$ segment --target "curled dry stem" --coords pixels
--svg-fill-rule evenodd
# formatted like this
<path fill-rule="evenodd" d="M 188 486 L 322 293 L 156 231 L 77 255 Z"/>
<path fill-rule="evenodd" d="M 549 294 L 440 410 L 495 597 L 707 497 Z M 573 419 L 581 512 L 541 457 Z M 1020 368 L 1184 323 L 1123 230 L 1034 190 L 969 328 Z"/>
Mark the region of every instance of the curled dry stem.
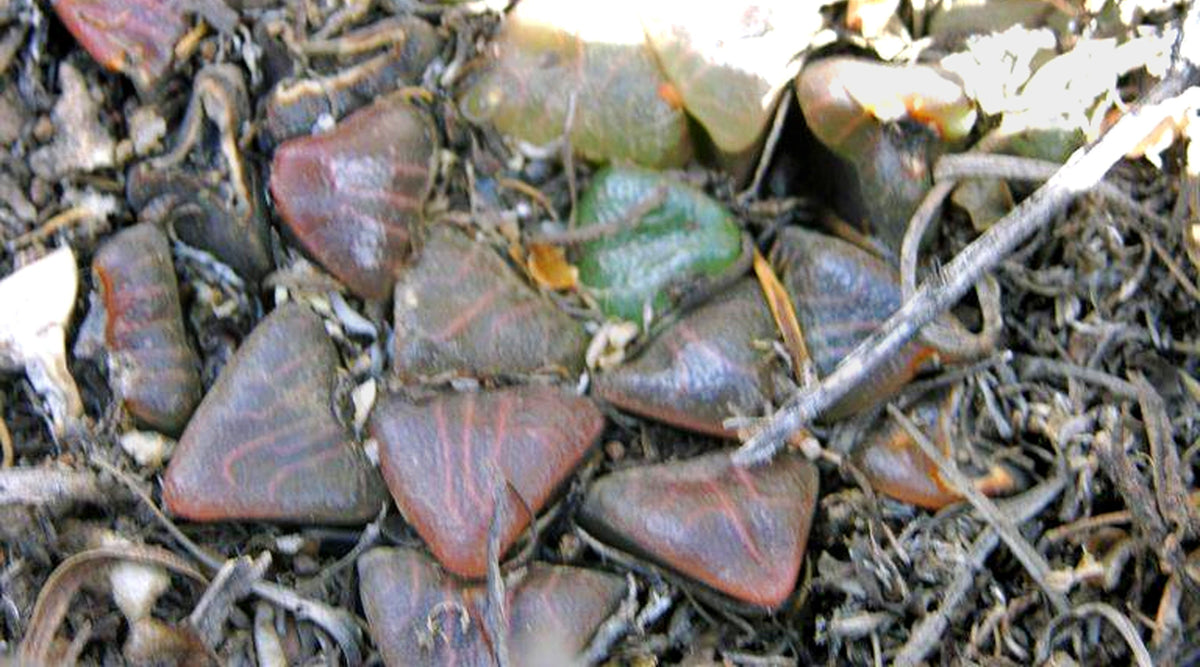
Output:
<path fill-rule="evenodd" d="M 559 217 L 557 212 L 549 198 L 540 190 L 534 186 L 518 179 L 505 177 L 501 177 L 496 180 L 496 184 L 502 188 L 515 191 L 523 194 L 534 201 L 544 210 L 550 215 L 553 220 L 558 221 Z"/>
<path fill-rule="evenodd" d="M 204 584 L 208 580 L 187 561 L 164 549 L 150 545 L 127 544 L 127 545 L 96 548 L 73 555 L 61 563 L 49 577 L 39 593 L 19 654 L 21 665 L 52 665 L 51 652 L 54 638 L 66 615 L 76 592 L 87 583 L 95 579 L 97 569 L 121 562 L 128 562 L 161 567 Z"/>
<path fill-rule="evenodd" d="M 76 225 L 96 220 L 96 212 L 92 207 L 84 205 L 75 205 L 56 214 L 42 223 L 38 227 L 15 238 L 9 243 L 9 247 L 14 250 L 22 249 L 43 241 L 50 238 L 59 232 Z"/>
<path fill-rule="evenodd" d="M 985 275 L 975 286 L 983 317 L 983 330 L 977 334 L 967 331 L 952 315 L 930 323 L 923 328 L 920 335 L 923 341 L 955 360 L 974 359 L 986 356 L 996 349 L 1003 326 L 1000 299 L 999 283 L 990 275 Z M 903 239 L 900 258 L 900 266 L 902 297 L 907 301 L 916 291 L 916 272 L 919 261 L 919 248 L 927 230 L 945 198 L 957 185 L 957 181 L 944 181 L 935 184 L 912 217 Z"/>
<path fill-rule="evenodd" d="M 380 512 L 373 521 L 365 526 L 354 546 L 344 555 L 332 564 L 324 569 L 316 576 L 319 581 L 326 581 L 344 569 L 355 564 L 359 556 L 366 552 L 377 544 L 382 534 L 382 523 L 387 515 L 389 507 L 384 502 Z"/>
<path fill-rule="evenodd" d="M 1039 664 L 1046 662 L 1055 643 L 1055 635 L 1060 626 L 1067 621 L 1076 620 L 1095 615 L 1104 618 L 1117 630 L 1129 646 L 1135 664 L 1139 667 L 1152 667 L 1154 662 L 1135 625 L 1129 617 L 1107 603 L 1101 602 L 1087 602 L 1079 605 L 1071 610 L 1059 614 L 1047 624 L 1037 642 L 1035 662 Z"/>

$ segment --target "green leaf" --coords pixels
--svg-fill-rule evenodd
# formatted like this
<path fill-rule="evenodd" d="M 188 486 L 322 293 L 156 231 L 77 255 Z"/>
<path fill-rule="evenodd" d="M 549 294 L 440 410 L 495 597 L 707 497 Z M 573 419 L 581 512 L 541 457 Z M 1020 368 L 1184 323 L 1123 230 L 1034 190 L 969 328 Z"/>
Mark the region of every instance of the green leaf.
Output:
<path fill-rule="evenodd" d="M 639 168 L 609 168 L 598 173 L 579 203 L 579 224 L 584 228 L 594 225 L 609 225 L 621 229 L 582 245 L 579 261 L 580 281 L 595 297 L 606 315 L 641 322 L 645 304 L 649 303 L 655 313 L 662 313 L 676 304 L 697 281 L 720 276 L 739 260 L 742 250 L 741 233 L 732 215 L 719 203 L 697 190 L 650 170 Z M 645 210 L 639 220 L 630 219 Z M 656 199 L 662 203 L 649 207 Z"/>

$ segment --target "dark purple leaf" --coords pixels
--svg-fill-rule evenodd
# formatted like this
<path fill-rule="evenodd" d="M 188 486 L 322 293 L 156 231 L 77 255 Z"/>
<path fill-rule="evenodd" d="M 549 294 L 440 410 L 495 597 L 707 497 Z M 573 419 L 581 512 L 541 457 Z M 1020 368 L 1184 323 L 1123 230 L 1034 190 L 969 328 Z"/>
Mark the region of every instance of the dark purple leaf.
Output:
<path fill-rule="evenodd" d="M 793 227 L 783 229 L 771 253 L 771 261 L 792 298 L 796 314 L 818 374 L 823 377 L 833 372 L 837 365 L 902 304 L 898 273 L 882 260 L 851 244 L 833 237 Z M 922 369 L 933 355 L 933 350 L 913 342 L 881 369 L 871 382 L 838 403 L 825 417 L 832 418 L 844 416 L 875 404 L 896 392 Z"/>
<path fill-rule="evenodd" d="M 746 414 L 758 414 L 771 396 L 769 378 L 772 354 L 754 346 L 754 341 L 769 341 L 776 337 L 775 325 L 757 283 L 751 279 L 745 279 L 664 331 L 635 359 L 609 373 L 598 375 L 594 381 L 596 395 L 624 409 L 683 428 L 723 437 L 733 437 L 737 434 L 724 429 L 722 422 L 733 415 L 734 408 Z"/>
<path fill-rule="evenodd" d="M 442 571 L 433 561 L 417 551 L 408 549 L 376 548 L 360 558 L 358 566 L 363 607 L 386 666 L 445 665 L 491 667 L 496 664 L 492 654 L 493 639 L 488 636 L 484 621 L 487 596 L 483 585 L 467 586 Z M 615 575 L 578 568 L 536 564 L 507 592 L 508 620 L 507 640 L 511 665 L 523 667 L 556 667 L 576 664 L 579 656 L 600 624 L 617 609 L 625 589 L 623 580 Z"/>

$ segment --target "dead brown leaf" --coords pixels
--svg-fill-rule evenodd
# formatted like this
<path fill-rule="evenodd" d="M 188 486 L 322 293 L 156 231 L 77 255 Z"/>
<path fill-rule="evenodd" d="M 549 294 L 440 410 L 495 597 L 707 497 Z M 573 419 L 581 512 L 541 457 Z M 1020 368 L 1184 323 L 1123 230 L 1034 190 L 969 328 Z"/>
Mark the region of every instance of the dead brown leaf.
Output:
<path fill-rule="evenodd" d="M 564 247 L 540 243 L 532 243 L 529 247 L 527 266 L 530 275 L 540 286 L 556 290 L 574 289 L 578 282 L 578 269 L 569 263 L 566 257 Z"/>
<path fill-rule="evenodd" d="M 810 357 L 801 328 L 796 317 L 790 298 L 767 260 L 755 249 L 753 260 L 753 267 L 778 329 L 791 359 L 797 380 L 803 383 L 804 369 L 811 365 Z"/>

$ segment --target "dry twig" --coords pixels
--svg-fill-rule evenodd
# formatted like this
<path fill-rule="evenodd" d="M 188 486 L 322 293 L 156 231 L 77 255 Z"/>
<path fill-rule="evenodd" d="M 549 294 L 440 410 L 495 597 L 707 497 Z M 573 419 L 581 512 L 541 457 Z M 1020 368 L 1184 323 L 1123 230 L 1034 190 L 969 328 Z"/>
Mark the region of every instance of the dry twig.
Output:
<path fill-rule="evenodd" d="M 975 285 L 983 317 L 983 329 L 978 335 L 967 331 L 953 318 L 946 318 L 947 321 L 936 320 L 926 325 L 920 333 L 922 340 L 954 359 L 973 359 L 985 356 L 994 351 L 1003 328 L 999 284 L 991 275 L 987 275 Z M 912 217 L 903 239 L 900 257 L 900 280 L 902 296 L 906 301 L 916 292 L 916 275 L 921 241 L 945 198 L 958 183 L 947 181 L 935 184 Z"/>
<path fill-rule="evenodd" d="M 1021 370 L 1021 377 L 1030 380 L 1058 377 L 1077 380 L 1098 386 L 1123 399 L 1135 400 L 1138 396 L 1137 388 L 1130 383 L 1105 372 L 1071 363 L 1042 357 L 1022 356 L 1017 359 Z"/>
<path fill-rule="evenodd" d="M 663 205 L 667 199 L 667 190 L 665 186 L 658 186 L 619 219 L 610 222 L 591 225 L 581 228 L 572 227 L 566 231 L 542 233 L 531 237 L 530 242 L 553 245 L 573 245 L 593 241 L 620 233 L 638 226 L 646 215 Z"/>
<path fill-rule="evenodd" d="M 1178 449 L 1172 435 L 1172 426 L 1161 396 L 1147 380 L 1139 374 L 1134 374 L 1131 380 L 1137 391 L 1148 442 L 1155 492 L 1161 514 L 1182 533 L 1181 538 L 1186 539 L 1200 534 L 1200 512 L 1189 502 L 1187 489 L 1182 476 L 1182 468 Z"/>
<path fill-rule="evenodd" d="M 270 552 L 264 552 L 256 559 L 244 556 L 228 560 L 218 572 L 188 617 L 188 621 L 204 644 L 210 649 L 215 649 L 221 642 L 224 625 L 230 614 L 234 605 L 249 593 L 253 585 L 262 579 L 271 563 Z"/>
<path fill-rule="evenodd" d="M 501 571 L 502 549 L 502 529 L 505 519 L 505 510 L 510 483 L 494 468 L 491 475 L 493 479 L 493 509 L 487 536 L 487 574 L 486 583 L 487 599 L 485 607 L 484 621 L 489 635 L 492 639 L 492 656 L 499 667 L 507 667 L 511 665 L 508 640 L 509 611 L 507 601 L 507 586 Z M 530 517 L 530 524 L 535 523 L 535 517 Z"/>
<path fill-rule="evenodd" d="M 103 505 L 110 497 L 105 487 L 95 475 L 87 472 L 49 468 L 14 468 L 0 471 L 0 505 L 24 505 L 55 508 L 74 503 L 83 503 Z"/>

